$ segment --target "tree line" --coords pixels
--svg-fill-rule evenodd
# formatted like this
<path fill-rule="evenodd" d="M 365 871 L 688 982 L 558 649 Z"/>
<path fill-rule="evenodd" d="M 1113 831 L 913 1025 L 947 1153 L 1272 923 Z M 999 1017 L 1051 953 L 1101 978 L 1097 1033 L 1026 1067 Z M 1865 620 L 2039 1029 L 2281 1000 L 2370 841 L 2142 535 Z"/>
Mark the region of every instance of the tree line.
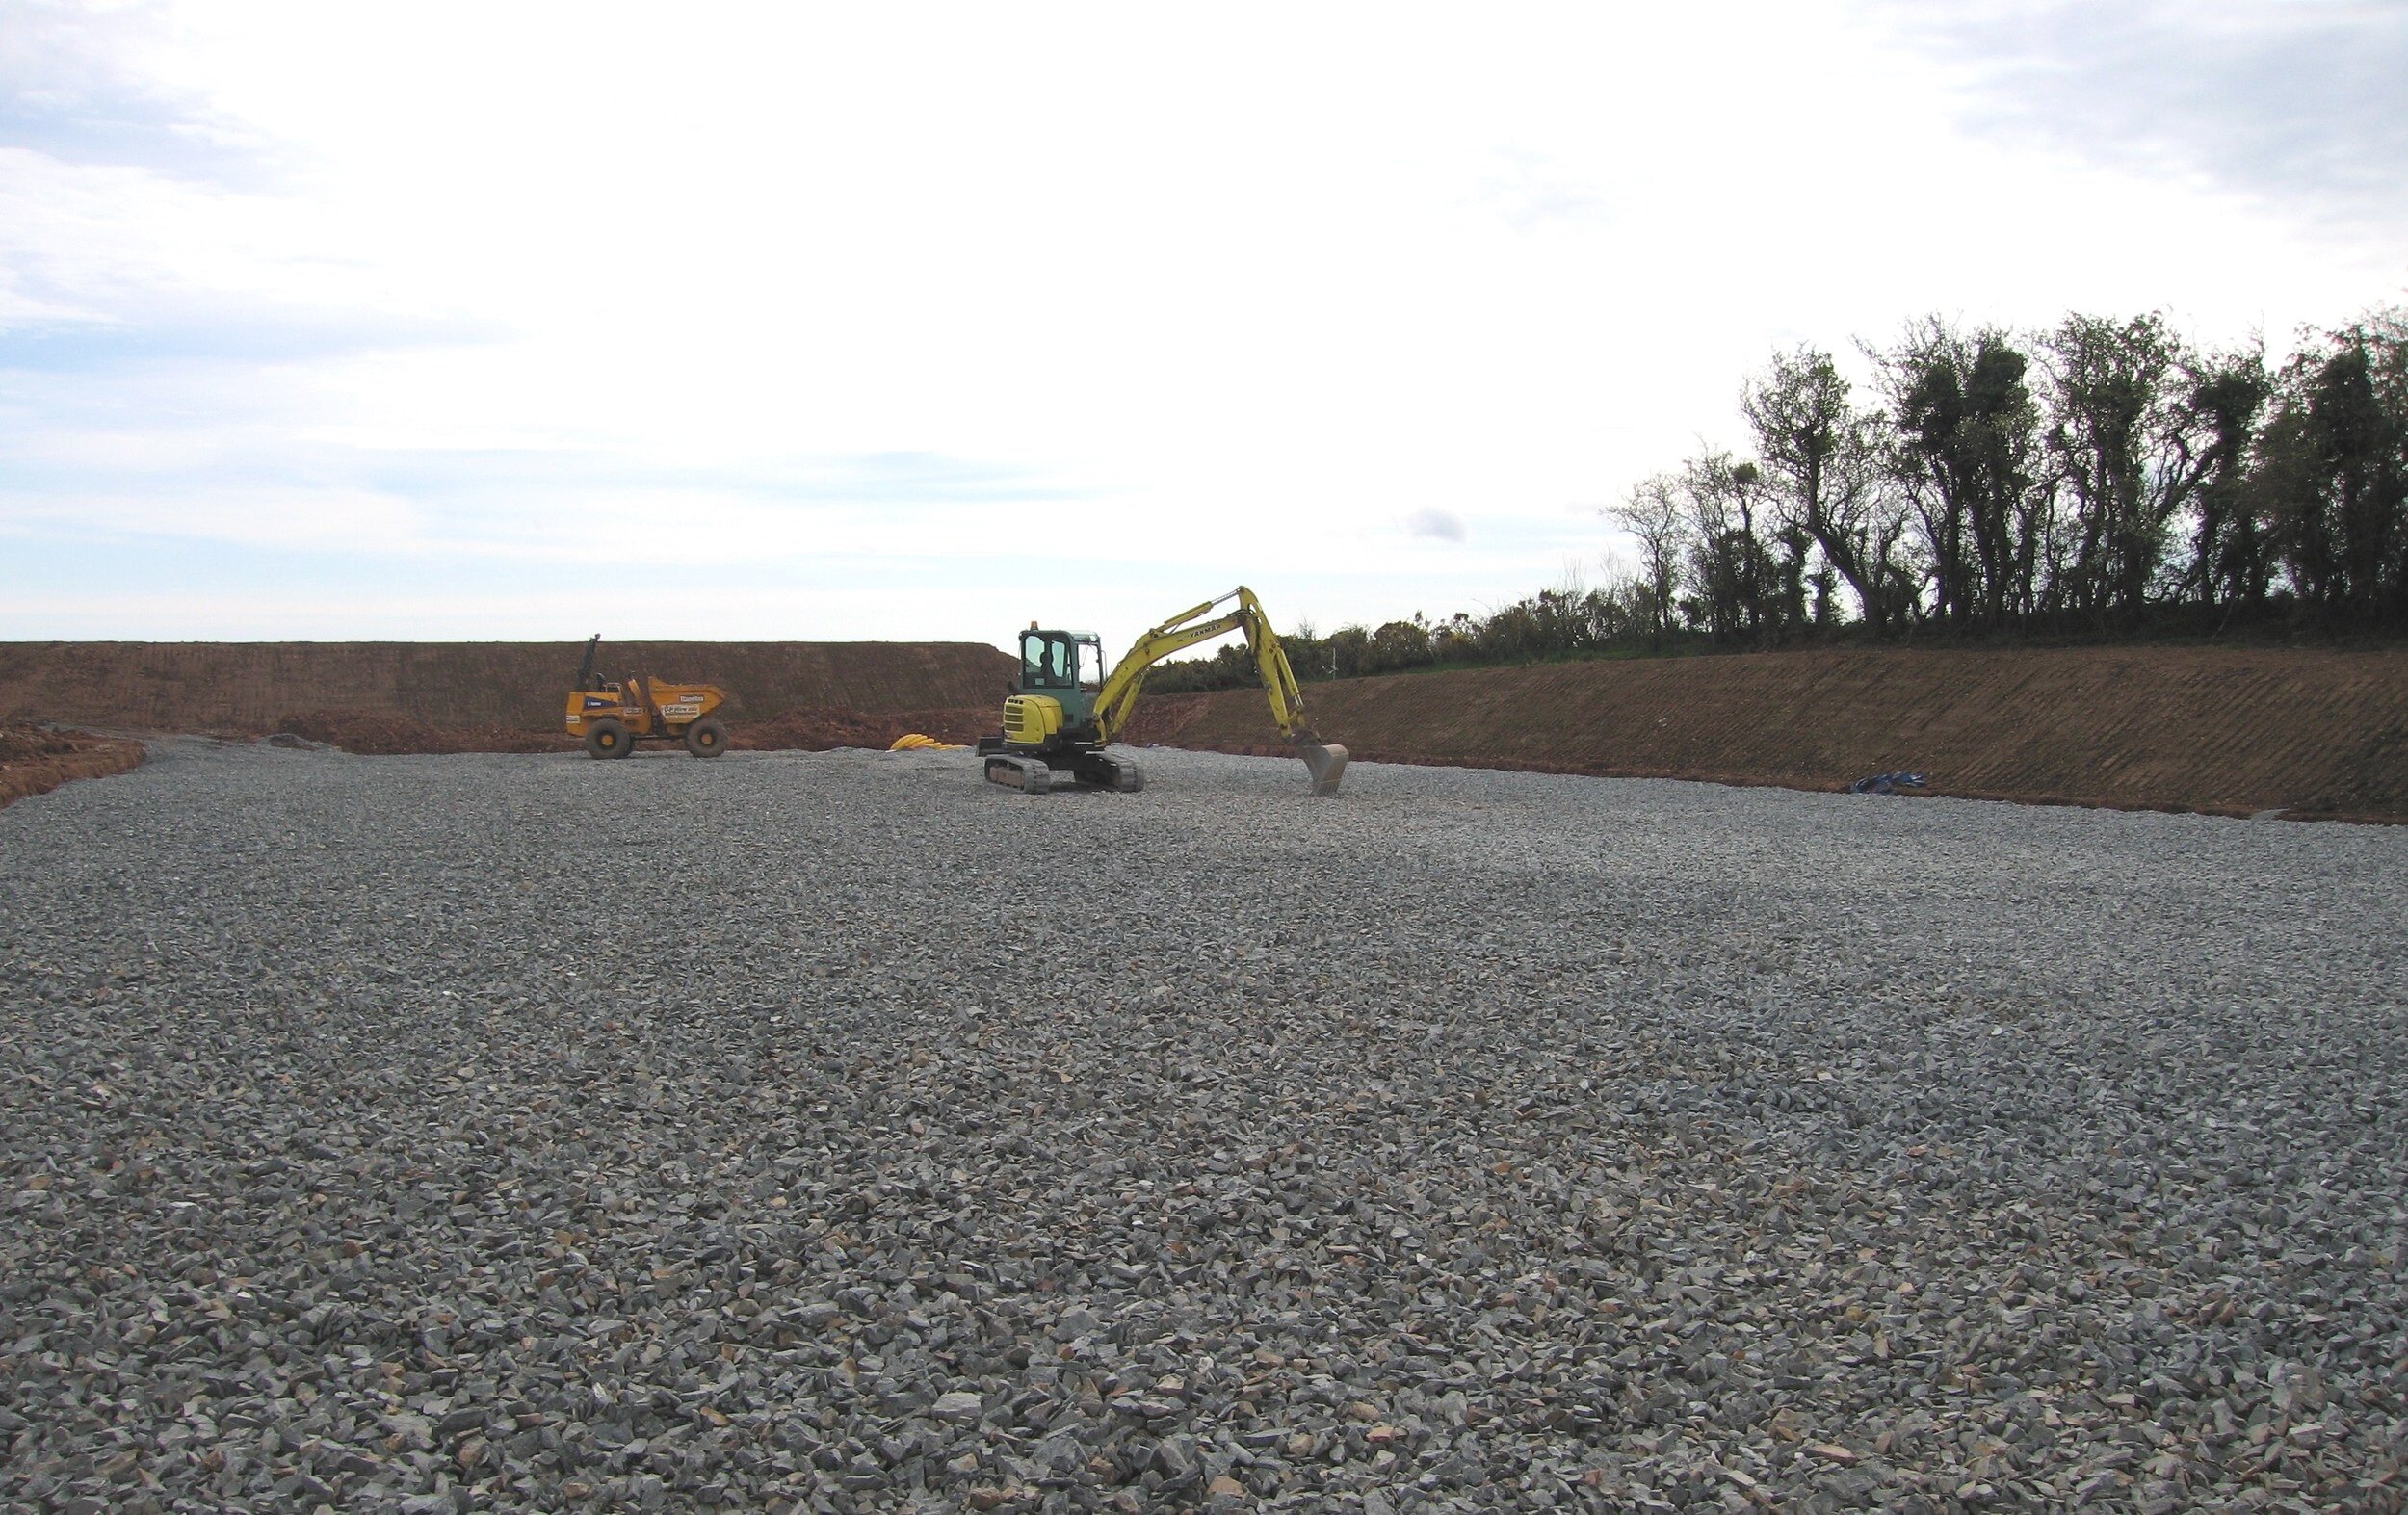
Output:
<path fill-rule="evenodd" d="M 1548 589 L 1489 614 L 1282 636 L 1302 678 L 1348 677 L 1435 665 L 1523 662 L 1611 652 L 1770 647 L 1805 641 L 2035 636 L 2104 640 L 2159 631 L 2206 635 L 2270 626 L 2350 636 L 2408 632 L 2408 311 L 2377 310 L 2336 329 L 2308 333 L 2290 357 L 2270 367 L 2262 345 L 2202 351 L 2153 313 L 2124 320 L 2073 313 L 2047 329 L 2024 331 L 1924 318 L 1886 345 L 1859 344 L 1871 381 L 1860 390 L 1829 353 L 1807 345 L 1776 353 L 1739 387 L 1745 452 L 1711 446 L 1639 483 L 1605 515 L 1638 542 L 1638 563 L 1599 586 Z M 1252 682 L 1243 648 L 1163 668 L 1148 683 L 1167 692 Z"/>

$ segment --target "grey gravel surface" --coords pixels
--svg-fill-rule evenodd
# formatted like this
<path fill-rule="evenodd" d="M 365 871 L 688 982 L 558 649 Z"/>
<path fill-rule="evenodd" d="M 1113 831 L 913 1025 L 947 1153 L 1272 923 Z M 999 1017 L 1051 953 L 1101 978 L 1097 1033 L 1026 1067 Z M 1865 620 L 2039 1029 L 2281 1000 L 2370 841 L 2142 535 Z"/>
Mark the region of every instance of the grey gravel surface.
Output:
<path fill-rule="evenodd" d="M 369 758 L 178 742 L 140 771 L 0 811 L 0 1152 L 13 1196 L 0 1236 L 0 1505 L 49 1508 L 2398 1508 L 2408 1437 L 2403 1304 L 2408 831 L 1357 765 L 1337 800 L 1308 800 L 1299 764 L 1154 751 L 1143 794 L 1020 796 L 982 785 L 962 754 Z"/>

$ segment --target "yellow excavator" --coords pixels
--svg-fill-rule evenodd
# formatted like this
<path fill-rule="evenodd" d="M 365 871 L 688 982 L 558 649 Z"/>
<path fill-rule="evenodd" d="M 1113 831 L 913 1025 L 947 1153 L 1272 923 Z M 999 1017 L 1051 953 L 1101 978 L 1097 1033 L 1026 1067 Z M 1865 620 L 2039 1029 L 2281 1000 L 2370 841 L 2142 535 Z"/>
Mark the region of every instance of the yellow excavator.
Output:
<path fill-rule="evenodd" d="M 1106 676 L 1101 640 L 1092 633 L 1042 629 L 1034 622 L 1020 636 L 1021 671 L 1004 710 L 1003 731 L 977 743 L 988 781 L 1035 794 L 1059 787 L 1104 788 L 1130 794 L 1143 788 L 1143 772 L 1133 760 L 1105 751 L 1128 726 L 1146 672 L 1177 652 L 1233 630 L 1243 631 L 1278 726 L 1308 767 L 1314 797 L 1335 795 L 1349 758 L 1345 746 L 1323 742 L 1305 726 L 1301 691 L 1279 640 L 1254 592 L 1244 586 L 1194 607 L 1146 632 Z M 1213 613 L 1233 601 L 1235 607 L 1216 616 Z"/>

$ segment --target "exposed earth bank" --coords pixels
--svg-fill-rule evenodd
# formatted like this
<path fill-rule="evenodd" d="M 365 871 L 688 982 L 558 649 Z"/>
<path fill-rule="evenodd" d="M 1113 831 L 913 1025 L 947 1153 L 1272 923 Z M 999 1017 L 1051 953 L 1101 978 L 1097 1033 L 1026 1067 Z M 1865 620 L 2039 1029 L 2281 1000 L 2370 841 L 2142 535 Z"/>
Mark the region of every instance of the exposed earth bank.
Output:
<path fill-rule="evenodd" d="M 1934 794 L 2241 815 L 2268 810 L 2362 819 L 2408 819 L 2408 652 L 2194 647 L 2124 647 L 2005 651 L 1828 650 L 1451 670 L 1309 685 L 1305 692 L 1313 725 L 1358 759 L 1618 776 L 1676 777 L 1829 791 L 1887 771 L 1927 771 Z M 1133 734 L 1138 741 L 1240 754 L 1283 751 L 1258 690 L 1150 699 Z"/>
<path fill-rule="evenodd" d="M 965 745 L 995 727 L 1000 699 L 988 705 L 878 714 L 825 708 L 798 709 L 758 723 L 730 720 L 730 747 L 740 750 L 829 750 L 844 747 L 887 748 L 900 736 L 916 733 Z M 278 723 L 280 731 L 362 755 L 515 753 L 577 750 L 582 742 L 563 731 L 441 724 L 372 713 L 333 710 L 290 716 Z"/>
<path fill-rule="evenodd" d="M 1365 760 L 1833 790 L 1878 772 L 1925 771 L 1932 793 L 1973 797 L 2299 818 L 2408 819 L 2408 649 L 2123 647 L 1998 651 L 1846 649 L 1451 670 L 1310 685 L 1306 694 L 1314 726 Z M 557 719 L 580 649 L 572 644 L 260 644 L 0 643 L 0 716 L 141 730 L 256 736 L 287 731 L 361 754 L 571 751 Z M 736 694 L 726 716 L 737 749 L 882 747 L 908 731 L 962 744 L 995 728 L 1012 660 L 990 646 L 955 643 L 694 643 L 604 644 L 603 670 L 718 682 Z M 1258 690 L 1146 698 L 1129 737 L 1133 742 L 1243 754 L 1284 751 Z"/>
<path fill-rule="evenodd" d="M 141 743 L 56 731 L 29 725 L 0 723 L 0 806 L 77 779 L 104 776 L 132 769 L 144 762 L 144 750 Z"/>
<path fill-rule="evenodd" d="M 341 713 L 434 726 L 481 728 L 516 734 L 556 732 L 585 647 L 574 642 L 275 643 L 0 642 L 0 717 L 129 730 L 255 735 L 289 728 L 296 713 Z M 596 668 L 605 678 L 636 673 L 671 682 L 711 682 L 730 691 L 729 724 L 763 722 L 801 709 L 877 713 L 998 703 L 1016 664 L 992 645 L 944 642 L 603 642 Z"/>

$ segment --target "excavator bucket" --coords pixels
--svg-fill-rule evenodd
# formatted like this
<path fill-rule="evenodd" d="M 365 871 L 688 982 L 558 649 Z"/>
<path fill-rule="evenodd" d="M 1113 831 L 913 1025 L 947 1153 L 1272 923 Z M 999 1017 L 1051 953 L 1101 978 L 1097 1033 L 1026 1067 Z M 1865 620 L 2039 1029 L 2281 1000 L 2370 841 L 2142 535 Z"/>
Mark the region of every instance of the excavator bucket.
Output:
<path fill-rule="evenodd" d="M 1340 744 L 1299 741 L 1296 744 L 1296 750 L 1307 766 L 1312 781 L 1312 795 L 1318 798 L 1336 795 L 1349 759 L 1348 749 Z"/>

